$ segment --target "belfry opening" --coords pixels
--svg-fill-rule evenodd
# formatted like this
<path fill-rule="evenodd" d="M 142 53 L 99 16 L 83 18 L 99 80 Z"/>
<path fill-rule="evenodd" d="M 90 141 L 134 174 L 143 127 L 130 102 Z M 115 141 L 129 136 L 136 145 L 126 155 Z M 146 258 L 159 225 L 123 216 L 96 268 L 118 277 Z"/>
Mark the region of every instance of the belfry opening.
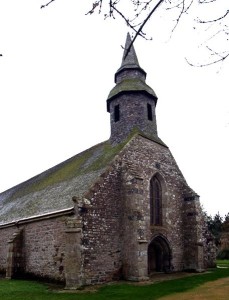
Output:
<path fill-rule="evenodd" d="M 148 272 L 149 276 L 155 273 L 156 272 L 169 272 L 172 270 L 171 263 L 171 252 L 169 244 L 167 240 L 162 236 L 156 236 L 151 242 L 148 247 Z"/>

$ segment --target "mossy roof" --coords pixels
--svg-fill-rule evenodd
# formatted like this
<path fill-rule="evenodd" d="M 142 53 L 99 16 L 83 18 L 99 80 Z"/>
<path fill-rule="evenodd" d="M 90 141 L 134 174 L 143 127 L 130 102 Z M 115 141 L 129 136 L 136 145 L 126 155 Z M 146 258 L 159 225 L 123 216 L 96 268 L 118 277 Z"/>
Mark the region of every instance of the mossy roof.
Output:
<path fill-rule="evenodd" d="M 152 96 L 156 101 L 157 97 L 153 89 L 150 87 L 143 81 L 137 78 L 130 78 L 122 80 L 120 83 L 119 83 L 115 85 L 113 89 L 109 93 L 107 101 L 109 102 L 112 99 L 117 96 L 121 93 L 126 92 L 145 92 L 151 96 Z"/>
<path fill-rule="evenodd" d="M 22 183 L 0 194 L 0 226 L 10 223 L 19 221 L 23 219 L 52 214 L 59 211 L 70 209 L 73 207 L 72 196 L 81 197 L 90 190 L 99 178 L 106 170 L 110 165 L 114 159 L 131 139 L 136 135 L 140 135 L 155 142 L 167 147 L 158 137 L 147 137 L 135 128 L 124 142 L 114 146 L 110 142 L 109 140 L 96 145 L 51 168 L 44 172 Z"/>
<path fill-rule="evenodd" d="M 73 207 L 72 197 L 75 196 L 81 197 L 86 192 L 87 192 L 100 175 L 104 172 L 111 161 L 124 145 L 122 144 L 112 146 L 108 140 L 95 146 L 73 157 L 50 169 L 4 192 L 0 194 L 0 225 L 18 221 L 24 218 L 29 218 L 36 215 L 37 216 L 51 213 Z"/>

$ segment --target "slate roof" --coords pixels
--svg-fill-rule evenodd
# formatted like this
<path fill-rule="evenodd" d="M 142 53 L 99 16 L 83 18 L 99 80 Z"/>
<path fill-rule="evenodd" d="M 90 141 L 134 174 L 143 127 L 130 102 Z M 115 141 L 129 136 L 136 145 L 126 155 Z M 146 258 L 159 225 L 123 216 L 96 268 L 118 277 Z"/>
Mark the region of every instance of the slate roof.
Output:
<path fill-rule="evenodd" d="M 131 69 L 137 69 L 141 71 L 145 76 L 146 74 L 146 72 L 140 67 L 136 53 L 133 44 L 130 48 L 132 41 L 129 33 L 127 33 L 127 35 L 124 52 L 123 55 L 122 62 L 120 67 L 117 71 L 115 75 L 115 79 L 117 76 L 117 74 L 121 72 L 122 70 Z M 116 83 L 116 78 L 115 80 Z M 127 52 L 128 50 L 128 54 Z"/>
<path fill-rule="evenodd" d="M 123 93 L 130 92 L 144 92 L 148 94 L 155 99 L 155 102 L 157 102 L 157 97 L 153 89 L 147 85 L 144 81 L 134 78 L 129 78 L 124 80 L 123 80 L 119 83 L 114 86 L 114 87 L 110 92 L 107 99 L 107 110 L 109 113 L 110 109 L 111 108 L 109 108 L 111 100 Z"/>
<path fill-rule="evenodd" d="M 113 99 L 121 94 L 131 92 L 131 93 L 136 92 L 142 92 L 147 94 L 154 99 L 155 103 L 157 103 L 157 98 L 156 94 L 152 88 L 145 83 L 146 73 L 140 66 L 138 60 L 135 50 L 133 45 L 131 45 L 132 41 L 129 32 L 127 35 L 125 47 L 123 55 L 122 62 L 120 67 L 115 74 L 115 81 L 116 85 L 114 87 L 110 92 L 107 99 L 107 111 L 110 112 L 110 103 Z M 124 73 L 126 74 L 121 78 L 120 82 L 117 81 L 119 75 Z M 137 76 L 132 73 L 133 70 L 138 71 Z M 139 71 L 140 73 L 142 75 L 139 75 Z"/>
<path fill-rule="evenodd" d="M 0 225 L 18 221 L 25 218 L 53 213 L 57 211 L 69 209 L 73 207 L 72 197 L 75 196 L 81 197 L 84 193 L 88 191 L 93 184 L 104 171 L 111 161 L 124 145 L 122 144 L 112 147 L 108 140 L 87 150 L 36 176 L 0 194 Z"/>
<path fill-rule="evenodd" d="M 148 137 L 138 131 L 134 130 L 124 142 L 114 146 L 110 144 L 109 140 L 96 145 L 51 168 L 44 172 L 22 183 L 0 194 L 0 226 L 6 224 L 19 221 L 23 219 L 53 214 L 59 211 L 63 211 L 73 208 L 72 196 L 82 197 L 90 189 L 100 176 L 108 168 L 112 161 L 132 138 L 138 134 L 161 145 L 167 147 L 158 137 Z"/>

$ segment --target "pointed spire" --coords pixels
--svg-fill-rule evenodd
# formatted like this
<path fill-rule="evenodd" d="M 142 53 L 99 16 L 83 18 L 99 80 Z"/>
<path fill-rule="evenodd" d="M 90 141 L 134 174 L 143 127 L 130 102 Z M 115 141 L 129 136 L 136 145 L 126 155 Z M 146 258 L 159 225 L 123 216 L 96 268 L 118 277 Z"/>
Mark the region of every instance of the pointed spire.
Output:
<path fill-rule="evenodd" d="M 115 74 L 115 81 L 116 85 L 111 91 L 108 96 L 107 103 L 107 111 L 110 112 L 110 102 L 119 95 L 124 93 L 140 91 L 146 93 L 155 100 L 155 104 L 157 101 L 157 97 L 155 93 L 152 88 L 148 86 L 145 82 L 146 76 L 146 72 L 140 67 L 136 53 L 133 45 L 130 45 L 132 41 L 129 32 L 127 35 L 121 66 Z"/>
<path fill-rule="evenodd" d="M 121 66 L 118 70 L 115 75 L 115 83 L 117 83 L 119 81 L 123 79 L 123 74 L 127 72 L 124 71 L 138 70 L 141 74 L 142 79 L 145 80 L 146 74 L 146 73 L 140 66 L 138 60 L 133 44 L 131 45 L 132 42 L 131 37 L 129 33 L 127 33 L 127 36 L 124 51 Z M 128 75 L 126 73 L 124 77 L 128 77 Z M 119 74 L 120 76 L 120 80 L 119 79 Z"/>
<path fill-rule="evenodd" d="M 128 31 L 127 35 L 125 47 L 122 60 L 121 68 L 126 67 L 140 67 L 139 64 L 135 50 L 133 44 L 131 46 L 132 41 L 129 33 Z"/>

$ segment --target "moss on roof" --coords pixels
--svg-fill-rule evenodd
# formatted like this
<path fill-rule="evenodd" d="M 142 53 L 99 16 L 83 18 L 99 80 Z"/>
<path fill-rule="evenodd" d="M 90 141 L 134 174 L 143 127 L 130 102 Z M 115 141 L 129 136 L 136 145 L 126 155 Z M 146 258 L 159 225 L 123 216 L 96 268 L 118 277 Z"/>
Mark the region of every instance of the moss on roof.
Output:
<path fill-rule="evenodd" d="M 42 214 L 69 208 L 73 207 L 72 196 L 81 196 L 92 187 L 99 177 L 106 169 L 112 160 L 120 151 L 127 142 L 127 139 L 124 143 L 113 146 L 107 141 L 99 144 L 87 150 L 36 176 L 0 194 L 0 225 L 37 215 L 42 215 Z"/>
<path fill-rule="evenodd" d="M 94 146 L 85 151 L 38 175 L 0 194 L 0 225 L 17 221 L 34 216 L 41 216 L 45 214 L 73 207 L 72 196 L 82 197 L 91 188 L 98 178 L 109 166 L 115 157 L 135 135 L 139 134 L 144 136 L 139 130 L 135 128 L 124 142 L 113 146 L 109 140 Z M 146 137 L 160 144 L 164 145 L 162 141 L 158 138 Z"/>
<path fill-rule="evenodd" d="M 144 91 L 151 95 L 155 98 L 157 98 L 156 94 L 155 93 L 152 88 L 148 86 L 145 82 L 139 79 L 135 78 L 128 78 L 130 79 L 125 79 L 123 80 L 114 87 L 110 92 L 108 96 L 108 100 L 116 96 L 120 93 L 126 91 L 124 92 L 133 91 Z"/>
<path fill-rule="evenodd" d="M 104 168 L 120 150 L 123 147 L 124 143 L 114 146 L 112 146 L 108 140 L 84 151 L 78 154 L 56 166 L 38 175 L 19 185 L 15 187 L 14 191 L 11 195 L 11 199 L 14 198 L 18 198 L 26 194 L 35 192 L 41 190 L 58 183 L 70 180 L 74 177 L 81 176 Z"/>

